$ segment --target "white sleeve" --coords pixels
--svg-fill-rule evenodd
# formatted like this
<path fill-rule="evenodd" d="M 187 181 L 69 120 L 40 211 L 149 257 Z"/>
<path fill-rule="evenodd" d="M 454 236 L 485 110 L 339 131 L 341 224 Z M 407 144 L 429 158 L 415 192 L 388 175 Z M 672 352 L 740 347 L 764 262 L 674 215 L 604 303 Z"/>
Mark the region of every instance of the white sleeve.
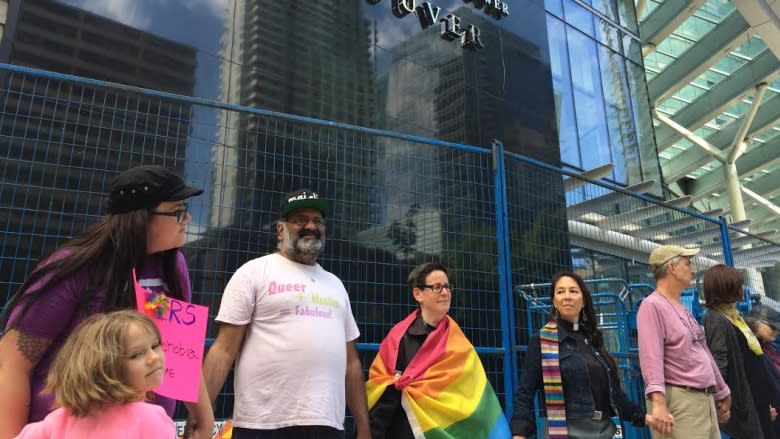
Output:
<path fill-rule="evenodd" d="M 244 325 L 251 322 L 254 311 L 257 298 L 258 283 L 256 279 L 261 275 L 264 270 L 260 269 L 266 265 L 257 259 L 248 262 L 241 266 L 233 275 L 226 286 L 222 296 L 219 311 L 215 320 L 220 322 L 237 325 Z"/>
<path fill-rule="evenodd" d="M 348 342 L 355 340 L 360 336 L 360 332 L 358 328 L 352 311 L 349 297 L 345 289 L 346 303 L 346 308 L 344 326 L 345 324 L 345 337 Z"/>

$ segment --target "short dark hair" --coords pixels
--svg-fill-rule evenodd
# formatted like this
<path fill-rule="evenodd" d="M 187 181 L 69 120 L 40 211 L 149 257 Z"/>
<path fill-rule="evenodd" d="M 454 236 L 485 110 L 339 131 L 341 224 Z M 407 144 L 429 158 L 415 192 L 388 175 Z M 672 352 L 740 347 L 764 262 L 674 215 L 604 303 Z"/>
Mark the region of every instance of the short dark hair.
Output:
<path fill-rule="evenodd" d="M 407 281 L 407 283 L 411 289 L 417 288 L 425 284 L 426 277 L 431 273 L 435 271 L 443 271 L 449 278 L 449 272 L 445 266 L 438 262 L 433 261 L 421 264 L 415 267 L 409 275 Z"/>
<path fill-rule="evenodd" d="M 723 304 L 728 304 L 736 302 L 742 299 L 743 295 L 742 287 L 744 282 L 742 274 L 735 268 L 722 264 L 718 264 L 709 268 L 705 273 L 703 278 L 703 282 L 705 302 L 705 307 L 711 309 Z"/>

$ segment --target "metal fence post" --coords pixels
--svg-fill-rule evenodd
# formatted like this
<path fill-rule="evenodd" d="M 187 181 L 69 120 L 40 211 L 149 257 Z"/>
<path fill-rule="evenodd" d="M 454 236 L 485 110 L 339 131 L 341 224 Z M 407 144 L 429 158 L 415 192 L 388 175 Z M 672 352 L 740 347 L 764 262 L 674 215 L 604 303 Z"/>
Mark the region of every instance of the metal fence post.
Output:
<path fill-rule="evenodd" d="M 734 266 L 734 261 L 731 246 L 729 233 L 728 224 L 724 216 L 719 216 L 719 225 L 721 242 L 723 249 L 723 255 L 725 264 L 729 266 Z"/>
<path fill-rule="evenodd" d="M 515 343 L 514 338 L 514 319 L 512 309 L 512 286 L 509 241 L 508 208 L 507 210 L 505 163 L 504 157 L 505 153 L 503 143 L 495 138 L 492 143 L 496 217 L 496 244 L 497 244 L 500 310 L 502 333 L 502 347 L 504 351 L 503 363 L 505 410 L 506 414 L 511 414 L 511 410 L 517 371 L 516 355 L 513 348 Z"/>

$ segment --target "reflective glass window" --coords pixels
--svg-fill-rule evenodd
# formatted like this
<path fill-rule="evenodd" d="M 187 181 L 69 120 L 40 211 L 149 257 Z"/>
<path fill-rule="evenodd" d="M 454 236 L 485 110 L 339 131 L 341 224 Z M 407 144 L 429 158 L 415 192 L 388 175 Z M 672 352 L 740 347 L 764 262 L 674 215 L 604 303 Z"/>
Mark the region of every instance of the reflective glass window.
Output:
<path fill-rule="evenodd" d="M 692 81 L 692 83 L 702 88 L 709 89 L 720 82 L 728 76 L 721 73 L 715 71 L 711 69 L 704 72 Z"/>
<path fill-rule="evenodd" d="M 563 11 L 562 0 L 545 0 L 545 7 L 548 12 L 562 18 L 563 16 Z"/>
<path fill-rule="evenodd" d="M 620 20 L 620 24 L 627 29 L 632 32 L 636 34 L 638 33 L 638 25 L 636 15 L 636 11 L 635 7 L 634 0 L 617 0 L 618 8 L 618 12 Z"/>
<path fill-rule="evenodd" d="M 688 103 L 677 98 L 672 98 L 668 99 L 662 103 L 657 105 L 657 109 L 668 116 L 672 116 L 685 107 Z"/>
<path fill-rule="evenodd" d="M 697 86 L 689 84 L 681 88 L 674 96 L 678 99 L 689 103 L 708 91 Z"/>
<path fill-rule="evenodd" d="M 696 41 L 700 39 L 705 34 L 715 27 L 716 23 L 712 22 L 713 21 L 703 19 L 696 15 L 692 15 L 687 19 L 675 30 L 675 34 Z"/>
<path fill-rule="evenodd" d="M 582 158 L 582 167 L 586 169 L 593 168 L 611 162 L 609 138 L 607 129 L 597 51 L 596 42 L 582 33 L 573 30 L 567 33 L 576 115 L 580 147 L 583 151 Z"/>
<path fill-rule="evenodd" d="M 609 135 L 615 176 L 615 180 L 621 183 L 627 183 L 629 173 L 639 178 L 639 165 L 636 135 L 629 97 L 623 57 L 604 46 L 598 46 L 599 63 L 601 71 L 606 119 Z"/>
<path fill-rule="evenodd" d="M 631 97 L 632 112 L 634 116 L 640 167 L 641 167 L 641 180 L 651 180 L 661 181 L 660 175 L 660 168 L 658 159 L 650 109 L 650 105 L 647 94 L 647 89 L 643 77 L 644 73 L 641 65 L 626 62 L 628 83 Z M 655 187 L 656 195 L 660 195 L 660 187 Z M 630 174 L 629 175 L 629 183 L 635 182 Z"/>
<path fill-rule="evenodd" d="M 596 37 L 599 42 L 609 47 L 618 52 L 622 52 L 621 43 L 621 34 L 617 27 L 611 23 L 600 18 L 594 17 L 594 21 L 596 22 Z"/>
<path fill-rule="evenodd" d="M 712 69 L 724 74 L 728 75 L 734 72 L 740 68 L 748 62 L 746 59 L 732 55 L 727 55 L 716 62 L 712 67 Z"/>
<path fill-rule="evenodd" d="M 747 58 L 748 59 L 752 59 L 759 54 L 766 50 L 766 45 L 762 39 L 757 35 L 753 35 L 745 42 L 731 52 L 735 55 Z"/>
<path fill-rule="evenodd" d="M 549 40 L 551 68 L 552 72 L 556 106 L 560 148 L 562 162 L 577 167 L 581 167 L 578 144 L 577 127 L 575 117 L 574 104 L 569 66 L 569 57 L 566 36 L 566 27 L 563 22 L 548 14 L 547 20 Z"/>
<path fill-rule="evenodd" d="M 696 15 L 706 19 L 715 23 L 719 22 L 731 13 L 735 11 L 736 8 L 730 0 L 707 0 L 701 7 L 696 10 Z"/>
<path fill-rule="evenodd" d="M 658 43 L 656 50 L 669 56 L 676 59 L 693 45 L 695 42 L 689 39 L 683 38 L 676 34 L 672 34 L 667 38 L 663 40 L 659 45 Z"/>
<path fill-rule="evenodd" d="M 564 0 L 564 4 L 565 18 L 567 23 L 575 27 L 586 34 L 593 37 L 595 36 L 594 21 L 594 17 L 592 13 L 573 0 Z"/>
<path fill-rule="evenodd" d="M 646 67 L 649 71 L 656 72 L 660 72 L 666 68 L 670 64 L 676 59 L 657 50 L 652 52 L 645 56 L 644 63 Z"/>
<path fill-rule="evenodd" d="M 628 34 L 623 34 L 623 46 L 624 54 L 630 61 L 641 65 L 643 62 L 642 58 L 641 45 L 641 41 Z"/>

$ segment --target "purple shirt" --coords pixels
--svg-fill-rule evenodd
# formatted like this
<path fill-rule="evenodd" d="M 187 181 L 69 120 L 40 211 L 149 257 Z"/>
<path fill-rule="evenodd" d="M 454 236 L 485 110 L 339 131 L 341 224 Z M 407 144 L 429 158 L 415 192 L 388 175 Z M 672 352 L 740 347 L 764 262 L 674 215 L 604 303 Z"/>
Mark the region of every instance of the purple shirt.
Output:
<path fill-rule="evenodd" d="M 31 396 L 29 422 L 41 421 L 52 409 L 54 394 L 44 395 L 40 393 L 45 386 L 49 369 L 66 338 L 87 315 L 77 315 L 78 301 L 88 280 L 88 269 L 85 268 L 51 288 L 45 295 L 45 299 L 36 301 L 20 320 L 19 315 L 23 307 L 17 307 L 10 315 L 8 326 L 28 335 L 52 340 L 51 346 L 33 369 L 30 378 L 30 388 Z M 160 255 L 156 254 L 148 257 L 143 267 L 137 271 L 138 283 L 153 291 L 168 291 L 163 275 Z M 181 276 L 181 283 L 185 302 L 191 300 L 191 287 L 186 262 L 182 253 L 178 251 L 177 260 L 177 268 Z M 150 401 L 163 407 L 169 416 L 173 416 L 176 400 L 152 394 Z M 50 259 L 62 259 L 64 253 L 54 253 Z M 34 291 L 43 281 L 32 284 L 28 291 Z M 103 293 L 99 293 L 96 303 L 102 300 Z"/>
<path fill-rule="evenodd" d="M 639 357 L 642 375 L 645 382 L 645 395 L 658 391 L 665 395 L 665 384 L 701 388 L 713 387 L 715 400 L 720 400 L 730 395 L 730 391 L 720 373 L 716 363 L 707 347 L 704 330 L 683 305 L 671 301 L 656 291 L 642 301 L 637 317 Z"/>

